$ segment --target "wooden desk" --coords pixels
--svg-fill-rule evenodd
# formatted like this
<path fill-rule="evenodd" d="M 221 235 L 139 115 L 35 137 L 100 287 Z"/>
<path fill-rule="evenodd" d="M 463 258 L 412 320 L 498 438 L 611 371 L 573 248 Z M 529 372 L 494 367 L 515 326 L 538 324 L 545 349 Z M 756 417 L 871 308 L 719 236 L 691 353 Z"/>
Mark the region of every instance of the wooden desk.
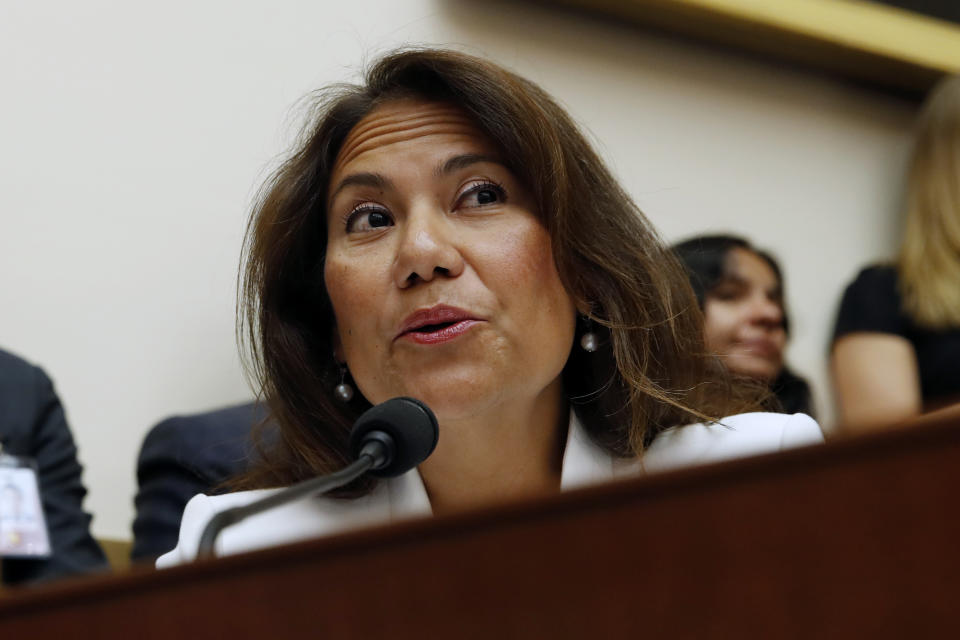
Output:
<path fill-rule="evenodd" d="M 593 638 L 646 637 L 696 638 L 949 637 L 960 631 L 957 619 L 960 529 L 960 423 L 951 421 L 763 457 L 563 494 L 547 500 L 397 525 L 156 572 L 144 570 L 21 592 L 0 600 L 0 637 L 5 638 L 269 638 Z"/>

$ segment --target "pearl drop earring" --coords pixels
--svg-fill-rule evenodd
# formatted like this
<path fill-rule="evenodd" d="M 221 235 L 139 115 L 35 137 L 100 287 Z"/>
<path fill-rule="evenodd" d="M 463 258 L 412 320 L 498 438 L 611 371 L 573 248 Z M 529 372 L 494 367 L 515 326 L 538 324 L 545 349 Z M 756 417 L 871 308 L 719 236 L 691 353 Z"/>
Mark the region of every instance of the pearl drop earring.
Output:
<path fill-rule="evenodd" d="M 345 382 L 347 368 L 345 364 L 340 364 L 340 383 L 335 388 L 335 395 L 341 402 L 346 403 L 350 402 L 352 400 L 354 393 L 353 387 Z"/>
<path fill-rule="evenodd" d="M 582 336 L 580 342 L 581 348 L 585 351 L 591 353 L 597 351 L 599 343 L 598 337 L 592 330 L 592 325 L 591 321 L 588 317 L 584 317 L 586 331 Z"/>

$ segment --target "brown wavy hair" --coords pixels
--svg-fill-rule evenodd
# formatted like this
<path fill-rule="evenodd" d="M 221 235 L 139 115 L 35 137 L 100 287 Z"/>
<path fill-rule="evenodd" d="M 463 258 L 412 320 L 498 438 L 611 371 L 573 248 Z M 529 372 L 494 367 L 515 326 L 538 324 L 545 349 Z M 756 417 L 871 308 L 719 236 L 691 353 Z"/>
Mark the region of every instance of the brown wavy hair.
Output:
<path fill-rule="evenodd" d="M 262 188 L 249 222 L 239 295 L 238 332 L 251 376 L 270 405 L 277 430 L 270 447 L 261 451 L 265 461 L 237 486 L 245 488 L 285 485 L 339 468 L 349 462 L 348 433 L 355 419 L 370 405 L 359 393 L 348 405 L 335 400 L 332 393 L 342 374 L 333 355 L 333 313 L 324 284 L 327 188 L 337 155 L 348 132 L 379 104 L 405 97 L 456 104 L 465 111 L 500 148 L 509 168 L 532 193 L 541 220 L 551 235 L 553 255 L 561 281 L 600 339 L 600 349 L 592 354 L 574 347 L 562 374 L 565 394 L 586 429 L 599 444 L 618 456 L 639 455 L 658 432 L 676 425 L 708 420 L 756 408 L 762 391 L 733 382 L 715 356 L 705 353 L 701 313 L 684 271 L 648 221 L 610 173 L 567 113 L 539 86 L 491 62 L 450 50 L 417 49 L 394 52 L 373 63 L 360 86 L 338 85 L 317 93 L 312 116 L 292 154 Z M 370 489 L 371 483 L 354 485 L 340 495 L 358 495 Z"/>

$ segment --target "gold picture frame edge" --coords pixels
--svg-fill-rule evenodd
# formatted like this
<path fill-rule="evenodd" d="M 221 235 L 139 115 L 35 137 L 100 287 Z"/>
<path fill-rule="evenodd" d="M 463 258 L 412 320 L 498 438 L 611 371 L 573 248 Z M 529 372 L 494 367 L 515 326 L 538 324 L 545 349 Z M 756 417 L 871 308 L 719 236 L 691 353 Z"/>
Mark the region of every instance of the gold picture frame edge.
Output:
<path fill-rule="evenodd" d="M 555 5 L 562 5 L 711 42 L 814 67 L 888 88 L 915 93 L 924 93 L 944 75 L 960 72 L 960 25 L 889 6 L 861 0 L 546 0 Z"/>

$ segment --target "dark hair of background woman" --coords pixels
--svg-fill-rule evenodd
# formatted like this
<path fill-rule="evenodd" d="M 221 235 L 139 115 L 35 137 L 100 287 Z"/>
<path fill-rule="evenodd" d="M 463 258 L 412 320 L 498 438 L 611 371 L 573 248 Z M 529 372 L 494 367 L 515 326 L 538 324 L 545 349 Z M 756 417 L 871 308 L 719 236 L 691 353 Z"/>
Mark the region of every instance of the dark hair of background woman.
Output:
<path fill-rule="evenodd" d="M 365 75 L 364 86 L 340 85 L 317 94 L 313 116 L 293 154 L 262 188 L 248 227 L 238 323 L 238 337 L 247 343 L 247 364 L 280 427 L 277 448 L 263 452 L 267 462 L 237 485 L 242 488 L 284 485 L 341 467 L 348 461 L 348 432 L 356 417 L 370 405 L 359 393 L 347 406 L 332 398 L 341 371 L 333 355 L 334 318 L 324 283 L 327 189 L 337 154 L 348 132 L 378 105 L 401 97 L 453 103 L 466 111 L 501 150 L 508 167 L 532 193 L 540 218 L 551 235 L 554 258 L 561 280 L 579 309 L 587 310 L 602 347 L 593 354 L 574 347 L 563 373 L 564 391 L 585 427 L 600 444 L 619 456 L 637 455 L 664 428 L 742 412 L 757 407 L 757 390 L 733 381 L 704 348 L 701 313 L 681 267 L 563 110 L 538 86 L 488 61 L 452 51 L 419 49 L 396 52 L 376 61 Z M 370 490 L 369 483 L 341 496 Z"/>
<path fill-rule="evenodd" d="M 782 291 L 784 287 L 783 275 L 778 263 L 771 255 L 752 246 L 745 238 L 729 235 L 718 234 L 694 237 L 675 245 L 673 249 L 685 267 L 701 310 L 705 308 L 705 300 L 727 276 L 729 267 L 728 256 L 733 249 L 739 248 L 749 251 L 764 260 L 773 271 Z M 770 387 L 774 395 L 766 404 L 766 408 L 791 413 L 805 413 L 812 416 L 812 400 L 808 384 L 784 365 L 779 374 Z M 784 330 L 789 336 L 789 318 L 784 298 L 780 297 Z"/>

